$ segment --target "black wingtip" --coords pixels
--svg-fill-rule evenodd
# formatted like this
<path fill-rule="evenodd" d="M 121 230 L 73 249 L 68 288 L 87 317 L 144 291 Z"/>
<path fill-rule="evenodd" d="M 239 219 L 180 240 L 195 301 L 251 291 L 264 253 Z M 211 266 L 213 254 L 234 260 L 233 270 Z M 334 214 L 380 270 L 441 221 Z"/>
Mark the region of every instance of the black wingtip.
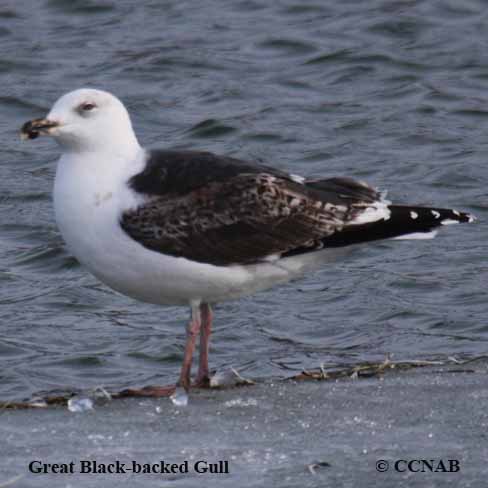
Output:
<path fill-rule="evenodd" d="M 477 221 L 477 219 L 475 215 L 467 213 L 458 212 L 454 210 L 452 211 L 456 214 L 459 214 L 459 222 L 461 222 L 472 223 Z"/>
<path fill-rule="evenodd" d="M 440 225 L 445 225 L 457 223 L 471 223 L 476 221 L 476 217 L 474 215 L 464 212 L 460 212 L 456 210 L 452 209 L 431 209 L 431 213 L 436 217 Z"/>
<path fill-rule="evenodd" d="M 475 221 L 476 217 L 473 215 L 465 212 L 461 212 L 454 209 L 436 208 L 393 205 L 389 207 L 392 213 L 392 217 L 400 218 L 405 222 L 411 222 L 413 226 L 425 226 L 427 230 L 443 225 L 446 225 L 458 223 L 470 223 Z"/>
<path fill-rule="evenodd" d="M 326 247 L 339 247 L 384 239 L 407 239 L 414 235 L 418 238 L 423 235 L 427 238 L 432 238 L 439 227 L 451 224 L 464 223 L 470 223 L 476 221 L 475 215 L 450 209 L 395 205 L 389 205 L 389 209 L 391 213 L 390 218 L 353 226 L 346 227 L 341 231 L 323 239 L 322 244 Z"/>

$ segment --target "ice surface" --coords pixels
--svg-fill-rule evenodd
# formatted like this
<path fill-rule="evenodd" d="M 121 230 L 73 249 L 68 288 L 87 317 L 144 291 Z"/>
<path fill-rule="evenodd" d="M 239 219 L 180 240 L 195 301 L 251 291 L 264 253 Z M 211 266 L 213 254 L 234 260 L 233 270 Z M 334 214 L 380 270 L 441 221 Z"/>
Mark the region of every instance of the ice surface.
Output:
<path fill-rule="evenodd" d="M 488 398 L 486 365 L 434 366 L 385 375 L 383 382 L 374 377 L 334 381 L 268 382 L 244 388 L 191 391 L 187 408 L 180 408 L 167 399 L 134 399 L 115 400 L 97 407 L 88 415 L 73 415 L 64 408 L 5 410 L 0 416 L 0 484 L 21 475 L 23 479 L 11 486 L 20 488 L 111 487 L 130 483 L 131 487 L 160 488 L 165 486 L 241 488 L 276 486 L 280 488 L 342 486 L 416 487 L 483 486 L 488 475 L 486 432 L 488 412 L 479 405 Z M 228 460 L 229 474 L 198 474 L 194 472 L 170 475 L 166 474 L 34 475 L 28 472 L 28 465 L 34 458 L 53 463 L 90 458 L 100 462 L 125 462 L 154 463 L 163 460 L 173 463 Z M 378 473 L 374 466 L 378 460 L 419 459 L 459 459 L 462 473 Z"/>
<path fill-rule="evenodd" d="M 230 408 L 235 407 L 242 407 L 257 406 L 258 402 L 255 398 L 245 398 L 237 397 L 239 398 L 232 399 L 225 402 L 225 406 Z"/>

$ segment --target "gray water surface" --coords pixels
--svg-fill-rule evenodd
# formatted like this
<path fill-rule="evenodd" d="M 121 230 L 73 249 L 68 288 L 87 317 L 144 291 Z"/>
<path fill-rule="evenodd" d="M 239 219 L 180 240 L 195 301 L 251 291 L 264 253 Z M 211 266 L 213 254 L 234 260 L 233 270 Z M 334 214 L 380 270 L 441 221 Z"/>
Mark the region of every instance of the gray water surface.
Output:
<path fill-rule="evenodd" d="M 483 2 L 473 1 L 236 1 L 88 1 L 44 0 L 37 2 L 3 0 L 0 6 L 0 134 L 2 151 L 0 169 L 0 400 L 20 400 L 41 392 L 90 388 L 100 385 L 117 390 L 130 386 L 174 382 L 182 357 L 187 310 L 141 304 L 111 291 L 82 269 L 64 246 L 54 220 L 51 191 L 59 149 L 47 138 L 22 144 L 17 129 L 28 119 L 45 115 L 58 96 L 77 87 L 90 86 L 112 91 L 127 104 L 141 144 L 152 147 L 200 149 L 262 162 L 309 177 L 343 175 L 363 179 L 388 192 L 392 201 L 451 207 L 473 212 L 478 218 L 476 225 L 448 226 L 432 241 L 380 242 L 353 251 L 348 257 L 296 282 L 243 300 L 217 305 L 210 361 L 213 368 L 235 367 L 248 377 L 263 381 L 278 380 L 322 364 L 327 368 L 344 367 L 391 357 L 396 360 L 474 358 L 487 354 L 488 212 L 488 13 Z M 8 413 L 9 428 L 23 436 L 22 413 Z M 132 417 L 116 416 L 129 422 L 139 413 L 138 403 L 129 401 L 117 409 L 129 409 Z M 284 479 L 281 471 L 266 467 L 268 485 Z M 335 441 L 342 450 L 352 441 L 346 431 Z M 314 395 L 330 395 L 328 383 L 313 387 Z M 219 402 L 220 395 L 198 396 L 198 403 Z M 245 470 L 232 481 L 233 486 L 247 486 Z M 307 395 L 290 387 L 286 395 Z M 352 403 L 357 389 L 348 388 Z M 217 443 L 218 434 L 203 438 Z M 256 423 L 266 418 L 257 412 Z M 170 441 L 179 448 L 177 436 Z"/>

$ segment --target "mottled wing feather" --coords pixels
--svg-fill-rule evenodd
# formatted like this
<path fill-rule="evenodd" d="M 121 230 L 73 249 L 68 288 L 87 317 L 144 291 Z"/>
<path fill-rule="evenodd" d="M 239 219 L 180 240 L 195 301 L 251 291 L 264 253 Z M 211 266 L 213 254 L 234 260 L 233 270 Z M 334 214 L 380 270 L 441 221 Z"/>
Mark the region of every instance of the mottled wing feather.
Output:
<path fill-rule="evenodd" d="M 298 248 L 311 250 L 321 245 L 321 240 L 339 230 L 363 208 L 338 203 L 334 204 L 317 198 L 317 191 L 292 181 L 265 173 L 240 174 L 222 181 L 213 182 L 186 194 L 168 194 L 164 196 L 153 196 L 143 205 L 124 214 L 121 223 L 124 230 L 147 248 L 163 253 L 217 265 L 244 264 L 260 261 L 273 254 L 281 255 Z"/>
<path fill-rule="evenodd" d="M 218 265 L 255 263 L 275 255 L 284 256 L 308 252 L 323 247 L 324 240 L 351 225 L 355 225 L 355 219 L 380 200 L 380 194 L 366 184 L 347 178 L 334 178 L 305 181 L 274 168 L 204 152 L 182 151 L 152 151 L 142 172 L 132 177 L 128 184 L 137 192 L 145 195 L 146 201 L 137 208 L 124 212 L 120 222 L 123 229 L 133 238 L 149 249 L 178 257 Z"/>

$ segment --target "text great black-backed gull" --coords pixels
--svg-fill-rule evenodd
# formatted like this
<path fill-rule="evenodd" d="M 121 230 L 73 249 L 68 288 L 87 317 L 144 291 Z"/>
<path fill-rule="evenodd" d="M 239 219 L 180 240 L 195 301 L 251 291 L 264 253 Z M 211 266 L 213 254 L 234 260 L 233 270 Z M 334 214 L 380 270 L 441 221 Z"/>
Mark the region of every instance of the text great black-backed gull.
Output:
<path fill-rule="evenodd" d="M 54 188 L 56 220 L 69 249 L 95 276 L 115 290 L 142 301 L 158 304 L 191 306 L 191 311 L 182 369 L 178 384 L 188 390 L 192 357 L 197 337 L 201 329 L 199 367 L 195 385 L 208 385 L 208 350 L 212 319 L 210 304 L 247 295 L 287 281 L 323 264 L 335 248 L 381 239 L 408 237 L 417 238 L 433 237 L 436 228 L 444 224 L 474 221 L 469 214 L 446 209 L 393 205 L 367 184 L 348 178 L 331 178 L 308 180 L 270 167 L 204 152 L 157 150 L 149 151 L 139 146 L 125 106 L 111 93 L 92 89 L 79 89 L 63 96 L 56 102 L 46 118 L 29 121 L 22 128 L 22 135 L 31 139 L 43 134 L 53 136 L 64 151 L 58 162 Z M 175 387 L 147 387 L 132 393 L 155 396 L 171 394 Z"/>

